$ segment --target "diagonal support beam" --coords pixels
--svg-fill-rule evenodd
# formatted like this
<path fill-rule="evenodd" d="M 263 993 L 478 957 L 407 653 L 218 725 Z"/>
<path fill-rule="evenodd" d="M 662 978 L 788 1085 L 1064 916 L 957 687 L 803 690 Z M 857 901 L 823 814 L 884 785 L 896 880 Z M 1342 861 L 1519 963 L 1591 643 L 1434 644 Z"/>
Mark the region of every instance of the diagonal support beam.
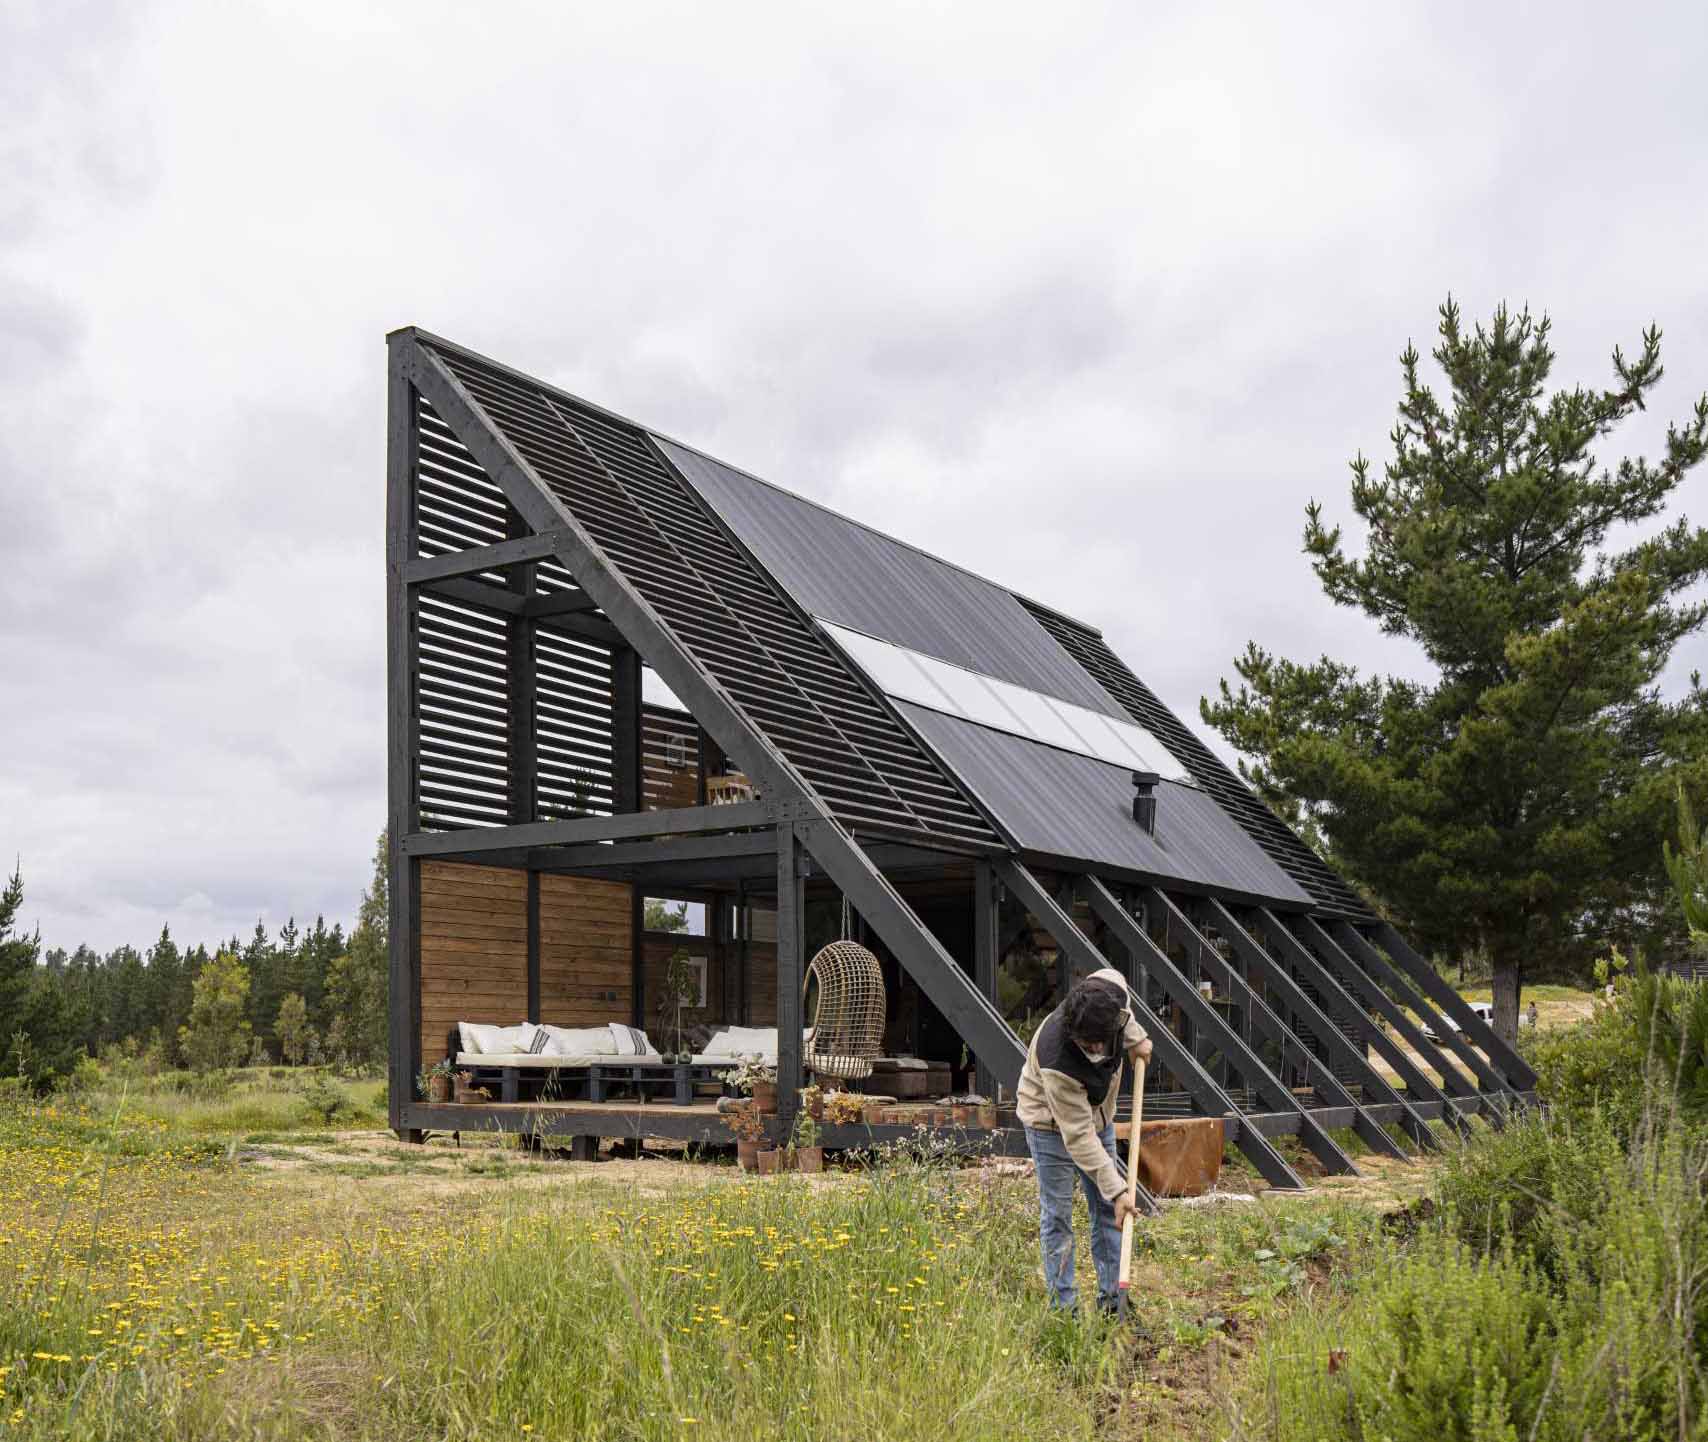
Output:
<path fill-rule="evenodd" d="M 1303 1110 L 1295 1096 L 1200 993 L 1099 879 L 1087 876 L 1079 879 L 1076 889 L 1112 935 L 1135 956 L 1149 955 L 1155 964 L 1148 975 L 1166 991 L 1173 1002 L 1218 1049 L 1245 1081 L 1272 1110 L 1282 1113 L 1298 1113 L 1297 1135 L 1331 1174 L 1358 1174 L 1354 1163 L 1318 1123 Z M 1220 974 L 1227 992 L 1242 991 L 1248 1010 L 1260 1005 L 1242 979 L 1229 968 L 1162 892 L 1147 888 L 1146 897 L 1154 899 L 1184 927 L 1189 940 L 1197 936 L 1201 944 L 1201 959 L 1212 963 L 1212 975 Z"/>
<path fill-rule="evenodd" d="M 1358 1011 L 1365 1011 L 1365 1003 L 1346 987 L 1329 965 L 1288 929 L 1274 912 L 1262 906 L 1257 913 L 1264 925 L 1264 933 L 1309 980 L 1320 992 Z M 1394 1070 L 1406 1092 L 1406 1097 L 1417 1102 L 1442 1102 L 1444 1117 L 1447 1094 L 1419 1070 L 1398 1042 L 1380 1027 L 1373 1027 L 1368 1036 L 1371 1045 Z M 1429 1145 L 1417 1138 L 1419 1145 Z"/>
<path fill-rule="evenodd" d="M 1438 1103 L 1450 1109 L 1444 1094 L 1425 1079 L 1398 1045 L 1379 1027 L 1370 1022 L 1362 1004 L 1353 998 L 1332 971 L 1267 908 L 1257 910 L 1266 937 L 1325 999 L 1366 1020 L 1362 1030 L 1365 1041 L 1383 1057 L 1399 1077 L 1407 1092 L 1401 1101 Z M 1419 1146 L 1429 1150 L 1440 1150 L 1440 1141 L 1410 1104 L 1400 1118 L 1402 1126 Z"/>
<path fill-rule="evenodd" d="M 1359 963 L 1374 981 L 1418 1015 L 1470 1069 L 1477 1080 L 1484 1103 L 1484 1113 L 1496 1127 L 1505 1126 L 1501 1103 L 1514 1092 L 1483 1056 L 1461 1039 L 1459 1029 L 1434 1010 L 1372 944 L 1343 920 L 1332 927 L 1330 934 L 1346 953 Z"/>
<path fill-rule="evenodd" d="M 1363 1048 L 1352 1043 L 1338 1026 L 1220 902 L 1212 899 L 1206 904 L 1217 930 L 1226 937 L 1250 974 L 1254 973 L 1287 1014 L 1305 1022 L 1331 1056 L 1327 1064 L 1307 1048 L 1311 1079 L 1326 1095 L 1343 1097 L 1342 1106 L 1353 1108 L 1353 1124 L 1359 1136 L 1374 1150 L 1404 1161 L 1410 1157 L 1368 1109 L 1370 1104 L 1389 1105 L 1402 1116 L 1410 1107 L 1370 1063 Z M 1350 1070 L 1363 1090 L 1364 1103 L 1355 1103 L 1332 1068 L 1334 1062 Z M 1422 1117 L 1413 1113 L 1408 1124 L 1408 1131 L 1428 1133 Z"/>
<path fill-rule="evenodd" d="M 1331 967 L 1339 971 L 1353 994 L 1362 997 L 1370 1008 L 1388 1022 L 1425 1064 L 1437 1067 L 1441 1080 L 1436 1089 L 1443 1098 L 1469 1098 L 1481 1102 L 1472 1086 L 1456 1068 L 1451 1066 L 1405 1013 L 1401 1005 L 1388 995 L 1373 977 L 1367 975 L 1314 918 L 1307 916 L 1298 919 L 1307 944 L 1317 946 Z M 1470 1135 L 1469 1122 L 1457 1106 L 1451 1106 L 1445 1114 L 1449 1122 L 1463 1135 Z"/>
<path fill-rule="evenodd" d="M 1165 891 L 1148 887 L 1141 894 L 1148 903 L 1158 906 L 1182 931 L 1199 964 L 1230 995 L 1240 999 L 1255 1029 L 1279 1047 L 1284 1057 L 1296 1058 L 1318 1094 L 1337 1107 L 1354 1109 L 1354 1130 L 1373 1150 L 1402 1159 L 1407 1155 L 1378 1122 L 1363 1111 L 1334 1073 L 1330 1065 L 1317 1057 L 1255 990 L 1243 974 L 1224 957 L 1204 931 Z M 1294 1106 L 1299 1106 L 1283 1080 L 1282 1085 Z M 1309 1141 L 1309 1134 L 1301 1129 L 1300 1135 Z"/>
<path fill-rule="evenodd" d="M 1001 860 L 995 866 L 1005 886 L 1076 962 L 1092 972 L 1111 965 L 1029 870 L 1015 861 Z M 1130 1004 L 1150 1035 L 1156 1056 L 1183 1082 L 1204 1114 L 1240 1122 L 1244 1113 L 1129 986 Z M 1236 1125 L 1234 1141 L 1273 1186 L 1302 1191 L 1304 1183 L 1264 1136 L 1251 1126 Z"/>
<path fill-rule="evenodd" d="M 1375 941 L 1393 960 L 1472 1040 L 1473 1045 L 1482 1047 L 1491 1061 L 1504 1075 L 1510 1088 L 1516 1093 L 1533 1091 L 1537 1082 L 1536 1072 L 1471 1007 L 1457 991 L 1439 976 L 1429 962 L 1415 951 L 1392 925 L 1384 922 L 1377 929 Z"/>

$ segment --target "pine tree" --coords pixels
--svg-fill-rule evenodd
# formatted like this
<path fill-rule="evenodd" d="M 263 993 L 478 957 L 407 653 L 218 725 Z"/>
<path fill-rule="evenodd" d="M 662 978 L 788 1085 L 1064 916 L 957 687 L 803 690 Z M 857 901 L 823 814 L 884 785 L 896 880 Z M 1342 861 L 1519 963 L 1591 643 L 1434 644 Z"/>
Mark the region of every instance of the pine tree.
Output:
<path fill-rule="evenodd" d="M 188 988 L 184 975 L 185 964 L 179 949 L 171 936 L 169 926 L 163 925 L 160 936 L 148 954 L 147 962 L 149 1001 L 149 1016 L 146 1030 L 157 1030 L 161 1039 L 174 1038 L 188 1017 Z"/>
<path fill-rule="evenodd" d="M 1634 362 L 1615 349 L 1612 389 L 1545 392 L 1554 363 L 1547 319 L 1501 309 L 1467 335 L 1452 300 L 1442 307 L 1435 358 L 1449 383 L 1445 405 L 1422 378 L 1417 350 L 1406 347 L 1393 459 L 1377 477 L 1362 453 L 1352 461 L 1351 505 L 1368 529 L 1362 557 L 1351 556 L 1315 501 L 1308 506 L 1304 546 L 1327 596 L 1419 645 L 1437 674 L 1430 683 L 1369 676 L 1327 657 L 1308 666 L 1273 657 L 1253 643 L 1235 663 L 1241 685 L 1202 705 L 1203 716 L 1254 762 L 1241 769 L 1276 809 L 1302 808 L 1341 865 L 1433 946 L 1483 951 L 1494 965 L 1496 1029 L 1514 1037 L 1523 966 L 1570 962 L 1617 920 L 1659 912 L 1664 881 L 1659 860 L 1677 786 L 1708 787 L 1708 702 L 1694 677 L 1688 695 L 1669 703 L 1655 684 L 1678 641 L 1700 628 L 1706 609 L 1679 597 L 1708 572 L 1708 533 L 1679 520 L 1622 551 L 1606 546 L 1612 528 L 1659 517 L 1686 474 L 1708 454 L 1708 395 L 1685 424 L 1668 428 L 1662 457 L 1599 465 L 1593 452 L 1661 381 L 1660 332 L 1649 328 Z"/>
<path fill-rule="evenodd" d="M 282 1059 L 289 1065 L 301 1065 L 307 1049 L 311 1030 L 308 1024 L 306 1005 L 301 995 L 292 992 L 286 994 L 280 1002 L 276 1026 Z"/>
<path fill-rule="evenodd" d="M 348 951 L 333 962 L 327 978 L 327 998 L 329 1017 L 328 1043 L 334 1054 L 350 1066 L 369 1067 L 384 1064 L 388 1050 L 389 1010 L 389 973 L 388 924 L 389 892 L 387 838 L 383 831 L 377 843 L 372 884 L 362 897 L 356 927 L 351 936 Z"/>
<path fill-rule="evenodd" d="M 21 867 L 16 867 L 0 897 L 0 1075 L 19 1077 L 35 1091 L 48 1091 L 58 1077 L 69 1074 L 81 1054 L 82 1014 L 63 976 L 37 964 L 40 951 L 39 934 L 19 935 L 16 922 L 23 898 Z"/>

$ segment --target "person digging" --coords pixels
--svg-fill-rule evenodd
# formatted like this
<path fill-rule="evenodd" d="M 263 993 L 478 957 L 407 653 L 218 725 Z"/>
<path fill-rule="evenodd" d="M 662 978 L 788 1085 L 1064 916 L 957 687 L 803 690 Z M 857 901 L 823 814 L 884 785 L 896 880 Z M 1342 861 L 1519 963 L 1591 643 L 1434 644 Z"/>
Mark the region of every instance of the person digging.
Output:
<path fill-rule="evenodd" d="M 1153 1044 L 1131 1015 L 1125 980 L 1118 971 L 1107 967 L 1078 982 L 1034 1034 L 1018 1086 L 1017 1110 L 1035 1166 L 1040 1204 L 1040 1243 L 1044 1272 L 1054 1307 L 1071 1311 L 1076 1305 L 1072 1212 L 1075 1181 L 1085 1193 L 1090 1213 L 1091 1251 L 1097 1276 L 1099 1309 L 1117 1314 L 1122 1223 L 1134 1207 L 1118 1168 L 1114 1119 L 1124 1062 L 1148 1062 Z"/>

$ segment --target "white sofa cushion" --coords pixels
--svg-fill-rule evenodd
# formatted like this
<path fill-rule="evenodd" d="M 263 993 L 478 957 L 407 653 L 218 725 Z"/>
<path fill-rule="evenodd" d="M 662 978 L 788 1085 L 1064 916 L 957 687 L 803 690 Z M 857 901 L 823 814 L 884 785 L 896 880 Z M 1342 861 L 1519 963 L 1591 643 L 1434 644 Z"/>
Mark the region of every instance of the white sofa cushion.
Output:
<path fill-rule="evenodd" d="M 703 1056 L 715 1059 L 727 1058 L 732 1060 L 757 1055 L 769 1060 L 775 1060 L 778 1046 L 778 1035 L 776 1027 L 728 1027 L 714 1034 L 707 1042 Z"/>
<path fill-rule="evenodd" d="M 533 1042 L 536 1029 L 532 1023 L 504 1026 L 465 1022 L 458 1022 L 463 1052 L 476 1054 L 525 1052 Z"/>
<path fill-rule="evenodd" d="M 609 1025 L 585 1028 L 565 1028 L 544 1024 L 541 1029 L 547 1033 L 549 1039 L 542 1055 L 563 1057 L 593 1055 L 618 1056 L 618 1044 Z"/>
<path fill-rule="evenodd" d="M 616 1047 L 615 1055 L 640 1057 L 657 1055 L 657 1051 L 643 1030 L 619 1023 L 610 1023 L 609 1028 Z"/>

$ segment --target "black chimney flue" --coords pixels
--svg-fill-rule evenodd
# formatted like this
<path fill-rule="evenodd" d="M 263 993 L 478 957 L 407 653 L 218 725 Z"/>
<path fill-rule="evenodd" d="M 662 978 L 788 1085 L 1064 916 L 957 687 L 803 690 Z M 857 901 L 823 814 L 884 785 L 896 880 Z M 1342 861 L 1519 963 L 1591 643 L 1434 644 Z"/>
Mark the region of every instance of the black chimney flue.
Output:
<path fill-rule="evenodd" d="M 1134 819 L 1140 827 L 1153 837 L 1156 833 L 1156 810 L 1157 800 L 1154 788 L 1161 779 L 1159 773 L 1144 771 L 1134 771 L 1131 777 L 1135 792 L 1132 809 Z"/>

